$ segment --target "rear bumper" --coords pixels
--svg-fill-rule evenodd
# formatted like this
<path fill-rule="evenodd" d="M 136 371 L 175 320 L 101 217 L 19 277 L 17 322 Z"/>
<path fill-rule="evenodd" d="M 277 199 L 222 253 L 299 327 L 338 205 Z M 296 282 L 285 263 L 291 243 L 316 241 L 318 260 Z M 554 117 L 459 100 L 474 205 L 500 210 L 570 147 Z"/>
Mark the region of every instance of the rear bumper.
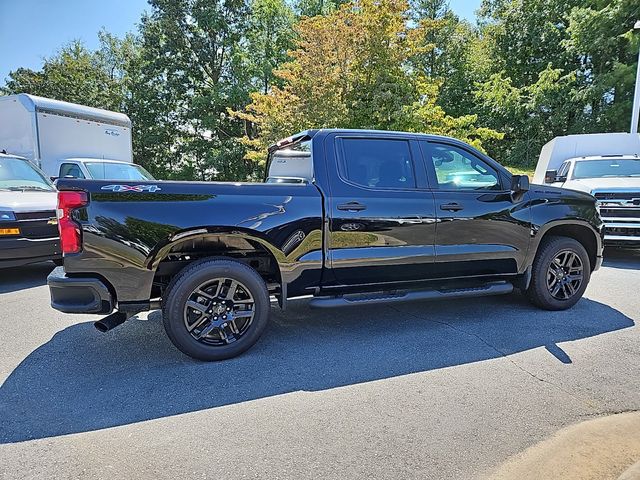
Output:
<path fill-rule="evenodd" d="M 49 260 L 57 259 L 61 258 L 59 240 L 56 236 L 52 238 L 37 239 L 17 238 L 0 238 L 0 268 L 17 266 Z"/>
<path fill-rule="evenodd" d="M 51 298 L 51 306 L 55 309 L 65 313 L 83 313 L 108 314 L 113 311 L 115 304 L 113 296 L 103 281 L 97 278 L 87 277 L 70 277 L 65 274 L 63 267 L 56 267 L 49 275 L 47 281 L 49 287 Z"/>

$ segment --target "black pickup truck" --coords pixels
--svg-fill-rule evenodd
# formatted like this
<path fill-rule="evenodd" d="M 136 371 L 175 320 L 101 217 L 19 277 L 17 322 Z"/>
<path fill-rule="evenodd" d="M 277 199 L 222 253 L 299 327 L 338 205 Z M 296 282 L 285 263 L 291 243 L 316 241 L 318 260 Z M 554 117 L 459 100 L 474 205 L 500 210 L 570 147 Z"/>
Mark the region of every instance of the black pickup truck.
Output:
<path fill-rule="evenodd" d="M 412 133 L 351 130 L 306 130 L 270 147 L 264 183 L 180 182 L 155 181 L 125 184 L 104 181 L 60 179 L 59 184 L 59 223 L 65 266 L 54 270 L 48 279 L 53 307 L 63 312 L 110 314 L 95 326 L 105 332 L 139 312 L 162 308 L 165 330 L 174 344 L 187 355 L 204 360 L 226 359 L 240 354 L 256 342 L 267 325 L 272 296 L 283 309 L 291 297 L 310 296 L 313 307 L 329 307 L 422 299 L 440 299 L 510 293 L 516 286 L 539 308 L 554 310 L 568 309 L 579 300 L 602 259 L 602 225 L 592 195 L 546 186 L 529 185 L 528 177 L 513 175 L 495 161 L 466 144 L 450 138 Z"/>

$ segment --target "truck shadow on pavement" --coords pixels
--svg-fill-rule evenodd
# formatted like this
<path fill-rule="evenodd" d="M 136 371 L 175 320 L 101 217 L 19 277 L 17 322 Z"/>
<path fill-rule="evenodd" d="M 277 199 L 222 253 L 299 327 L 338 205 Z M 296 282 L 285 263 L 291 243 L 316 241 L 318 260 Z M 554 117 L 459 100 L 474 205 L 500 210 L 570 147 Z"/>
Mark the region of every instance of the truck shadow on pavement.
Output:
<path fill-rule="evenodd" d="M 34 351 L 15 369 L 0 388 L 0 443 L 10 443 L 101 429 L 217 407 L 298 391 L 317 391 L 496 358 L 543 346 L 564 364 L 572 362 L 556 343 L 586 338 L 634 326 L 634 321 L 613 308 L 585 298 L 568 312 L 547 312 L 533 309 L 520 294 L 503 297 L 442 302 L 402 304 L 325 311 L 312 311 L 305 300 L 292 302 L 285 313 L 273 308 L 271 323 L 262 339 L 250 350 L 238 358 L 218 363 L 197 362 L 183 355 L 171 345 L 162 328 L 159 311 L 151 314 L 149 321 L 133 320 L 106 334 L 97 333 L 90 322 L 73 325 L 55 334 L 51 340 Z"/>
<path fill-rule="evenodd" d="M 52 262 L 35 263 L 18 267 L 0 269 L 0 294 L 13 292 L 45 285 L 47 281 L 47 276 L 55 267 Z"/>

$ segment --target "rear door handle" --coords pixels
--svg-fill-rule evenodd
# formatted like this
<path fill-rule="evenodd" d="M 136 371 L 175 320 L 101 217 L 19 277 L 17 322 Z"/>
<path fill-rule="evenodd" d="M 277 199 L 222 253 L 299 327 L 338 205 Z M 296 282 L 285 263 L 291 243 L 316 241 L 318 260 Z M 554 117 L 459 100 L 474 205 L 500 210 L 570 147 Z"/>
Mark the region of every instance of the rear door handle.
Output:
<path fill-rule="evenodd" d="M 440 207 L 441 210 L 450 211 L 459 211 L 464 209 L 463 205 L 453 202 L 455 203 L 451 203 L 441 204 Z"/>
<path fill-rule="evenodd" d="M 358 202 L 354 201 L 350 202 L 338 205 L 337 208 L 338 210 L 347 211 L 351 211 L 353 212 L 365 210 L 367 208 L 366 205 L 364 205 Z"/>

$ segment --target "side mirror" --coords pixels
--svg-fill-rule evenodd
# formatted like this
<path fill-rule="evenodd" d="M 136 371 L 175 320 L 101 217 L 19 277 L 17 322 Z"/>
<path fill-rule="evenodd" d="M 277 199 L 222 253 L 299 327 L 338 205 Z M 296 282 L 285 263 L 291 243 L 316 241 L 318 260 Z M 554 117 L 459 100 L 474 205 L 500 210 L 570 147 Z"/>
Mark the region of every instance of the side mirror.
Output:
<path fill-rule="evenodd" d="M 511 190 L 513 194 L 523 193 L 529 190 L 530 186 L 529 184 L 529 180 L 528 176 L 524 175 L 513 175 L 511 181 Z"/>
<path fill-rule="evenodd" d="M 557 175 L 557 170 L 547 170 L 545 173 L 544 183 L 553 183 L 556 181 Z"/>

